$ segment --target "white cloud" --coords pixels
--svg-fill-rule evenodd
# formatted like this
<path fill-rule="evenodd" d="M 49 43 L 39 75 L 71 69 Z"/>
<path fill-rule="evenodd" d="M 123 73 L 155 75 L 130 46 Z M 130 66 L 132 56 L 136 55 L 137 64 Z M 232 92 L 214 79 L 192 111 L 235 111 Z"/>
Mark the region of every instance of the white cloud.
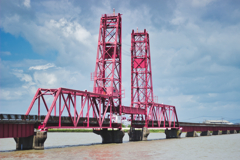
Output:
<path fill-rule="evenodd" d="M 33 66 L 28 69 L 30 70 L 45 70 L 49 68 L 55 67 L 56 66 L 52 63 L 47 63 L 49 64 L 43 65 Z"/>
<path fill-rule="evenodd" d="M 199 109 L 205 114 L 208 109 L 217 108 L 228 105 L 225 103 L 232 103 L 231 106 L 239 106 L 239 98 L 231 91 L 240 89 L 239 78 L 240 72 L 239 67 L 240 51 L 239 40 L 240 28 L 238 20 L 239 14 L 239 9 L 227 1 L 222 1 L 223 4 L 219 8 L 219 3 L 209 0 L 186 0 L 164 3 L 160 6 L 167 9 L 160 10 L 156 3 L 148 2 L 137 3 L 133 8 L 132 3 L 126 1 L 117 3 L 116 13 L 122 13 L 122 44 L 123 54 L 129 54 L 131 30 L 137 27 L 142 31 L 145 27 L 150 34 L 154 92 L 158 97 L 160 103 L 163 103 L 175 105 L 182 116 L 188 116 L 187 113 L 194 114 L 200 114 Z M 97 43 L 100 15 L 106 13 L 112 13 L 112 8 L 116 3 L 113 1 L 106 1 L 102 4 L 97 2 L 89 6 L 90 10 L 81 10 L 83 3 L 80 1 L 43 1 L 41 4 L 36 2 L 31 6 L 33 10 L 28 9 L 22 5 L 15 5 L 23 8 L 12 9 L 10 14 L 1 14 L 1 26 L 4 31 L 16 36 L 22 36 L 31 44 L 35 52 L 48 56 L 48 52 L 56 52 L 56 59 L 52 60 L 37 62 L 30 60 L 25 64 L 26 60 L 12 64 L 10 68 L 21 68 L 23 72 L 19 71 L 14 72 L 21 82 L 21 84 L 14 95 L 16 97 L 29 95 L 25 90 L 30 91 L 33 95 L 38 87 L 49 88 L 55 88 L 62 87 L 78 89 L 88 89 L 92 84 L 89 77 L 89 73 L 94 71 L 97 47 Z M 130 105 L 130 57 L 123 56 L 122 65 L 123 84 L 126 91 L 126 98 L 123 99 L 124 105 Z M 9 97 L 13 90 L 4 88 L 4 98 Z M 90 2 L 84 2 L 85 8 Z M 27 15 L 33 15 L 30 19 Z M 43 10 L 38 10 L 39 6 Z M 54 64 L 62 68 L 57 68 Z"/>
<path fill-rule="evenodd" d="M 5 100 L 10 100 L 11 98 L 12 97 L 14 96 L 12 95 L 11 95 L 10 91 L 8 91 L 4 89 L 0 89 L 0 99 Z"/>
<path fill-rule="evenodd" d="M 57 88 L 61 87 L 68 88 L 72 88 L 79 89 L 80 85 L 87 86 L 82 83 L 79 83 L 85 79 L 79 72 L 71 70 L 64 68 L 57 68 L 51 71 L 35 71 L 33 75 L 34 81 L 38 87 L 43 88 Z"/>
<path fill-rule="evenodd" d="M 34 75 L 34 79 L 38 84 L 39 86 L 50 87 L 56 86 L 57 82 L 61 79 L 57 79 L 56 75 L 53 73 L 39 72 L 35 72 Z M 60 78 L 59 76 L 58 78 Z"/>
<path fill-rule="evenodd" d="M 32 17 L 25 17 L 26 15 L 21 13 L 16 10 L 13 11 L 14 13 L 6 15 L 2 13 L 1 20 L 1 26 L 5 32 L 7 32 L 16 36 L 20 35 L 26 39 L 32 46 L 35 52 L 42 54 L 48 54 L 49 52 L 53 52 L 57 53 L 56 58 L 58 63 L 64 65 L 75 64 L 77 67 L 86 65 L 90 61 L 94 59 L 97 46 L 96 35 L 91 34 L 89 31 L 89 25 L 88 24 L 85 28 L 82 24 L 87 20 L 84 17 L 84 21 L 79 20 L 80 8 L 73 6 L 73 4 L 69 2 L 63 1 L 58 2 L 54 1 L 47 1 L 41 4 L 46 8 L 46 12 L 33 12 L 27 11 L 22 8 L 17 8 L 24 11 L 28 15 L 32 15 Z M 59 9 L 49 8 L 48 5 L 54 6 Z M 39 3 L 35 3 L 36 5 L 40 5 Z M 83 59 L 91 59 L 88 61 Z M 71 8 L 71 12 L 70 10 L 66 8 Z M 90 25 L 91 29 L 93 27 Z M 95 28 L 98 30 L 98 27 Z"/>
<path fill-rule="evenodd" d="M 30 0 L 24 0 L 24 4 L 23 2 L 24 6 L 27 6 L 25 7 L 30 8 L 31 7 L 30 2 Z"/>
<path fill-rule="evenodd" d="M 50 20 L 49 22 L 46 22 L 46 27 L 50 28 L 48 29 L 54 31 L 58 30 L 57 31 L 57 33 L 63 36 L 62 38 L 72 40 L 77 40 L 77 41 L 86 45 L 89 45 L 89 39 L 91 35 L 87 30 L 78 23 L 76 21 L 72 22 L 67 21 L 65 18 L 63 18 L 58 21 L 54 20 Z"/>
<path fill-rule="evenodd" d="M 21 81 L 29 82 L 33 81 L 32 80 L 31 76 L 23 73 L 23 70 L 19 70 L 15 69 L 14 71 L 13 69 L 13 74 L 19 78 L 20 78 Z"/>
<path fill-rule="evenodd" d="M 23 70 L 19 70 L 15 69 L 14 71 L 13 69 L 13 74 L 17 77 L 22 81 L 25 82 L 23 86 L 23 88 L 27 89 L 31 86 L 35 85 L 35 83 L 34 83 L 32 78 L 31 75 L 27 74 L 24 73 Z"/>
<path fill-rule="evenodd" d="M 192 0 L 192 5 L 195 7 L 204 7 L 211 3 L 212 2 L 216 0 Z M 221 3 L 221 2 L 220 1 L 220 3 Z"/>
<path fill-rule="evenodd" d="M 172 24 L 177 25 L 184 23 L 186 20 L 187 19 L 183 16 L 182 16 L 180 11 L 176 10 L 175 13 L 175 18 L 170 21 Z"/>
<path fill-rule="evenodd" d="M 11 55 L 11 52 L 7 51 L 1 51 L 0 54 L 3 55 L 7 55 L 7 56 Z"/>

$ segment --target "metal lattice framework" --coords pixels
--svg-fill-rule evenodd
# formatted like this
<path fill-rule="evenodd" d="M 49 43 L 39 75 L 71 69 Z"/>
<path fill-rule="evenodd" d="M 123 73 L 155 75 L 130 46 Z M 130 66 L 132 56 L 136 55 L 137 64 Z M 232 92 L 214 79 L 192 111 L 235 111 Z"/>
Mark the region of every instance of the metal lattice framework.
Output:
<path fill-rule="evenodd" d="M 47 114 L 42 124 L 41 128 L 63 128 L 67 127 L 80 128 L 121 128 L 121 111 L 122 113 L 121 104 L 122 93 L 121 84 L 121 20 L 121 16 L 119 12 L 116 16 L 114 12 L 113 14 L 105 14 L 101 16 L 100 25 L 95 72 L 91 76 L 94 80 L 93 92 L 82 91 L 63 88 L 55 89 L 45 89 L 39 88 L 36 93 L 26 113 L 28 116 L 36 100 L 38 101 L 38 116 L 40 116 L 40 107 L 43 106 L 46 108 Z M 54 98 L 51 105 L 47 105 L 45 98 L 46 95 L 52 95 Z M 67 118 L 62 116 L 63 110 L 66 110 L 68 114 Z M 80 103 L 77 103 L 77 97 L 80 97 Z M 82 114 L 85 110 L 86 115 Z M 65 123 L 61 123 L 63 119 Z"/>
<path fill-rule="evenodd" d="M 44 119 L 40 128 L 85 128 L 121 128 L 121 117 L 122 113 L 131 114 L 132 127 L 162 127 L 179 128 L 179 125 L 175 106 L 160 104 L 154 102 L 153 88 L 152 83 L 151 59 L 150 52 L 149 35 L 145 29 L 143 32 L 132 32 L 131 47 L 131 107 L 122 106 L 121 65 L 122 58 L 121 55 L 121 15 L 113 13 L 114 14 L 105 14 L 101 16 L 100 25 L 95 71 L 91 76 L 94 82 L 93 92 L 83 91 L 63 88 L 53 89 L 45 89 L 39 88 L 36 93 L 26 113 L 28 116 L 36 100 L 38 103 L 38 116 Z M 45 117 L 40 116 L 40 110 L 41 106 L 46 108 L 47 113 Z M 44 97 L 48 95 L 53 96 L 53 100 L 51 104 L 47 104 L 47 101 Z M 63 116 L 63 111 L 67 111 L 68 116 Z"/>
<path fill-rule="evenodd" d="M 137 108 L 145 108 L 145 107 L 148 103 L 149 102 L 153 102 L 153 95 L 152 78 L 151 64 L 150 49 L 149 38 L 149 34 L 148 34 L 145 29 L 144 32 L 140 32 L 134 33 L 134 31 L 132 31 L 131 38 L 131 106 Z"/>
<path fill-rule="evenodd" d="M 175 106 L 160 104 L 154 102 L 155 97 L 154 99 L 152 80 L 151 60 L 149 36 L 148 32 L 144 28 L 144 31 L 138 31 L 136 32 L 132 31 L 131 38 L 131 107 L 123 107 L 124 113 L 128 113 L 131 114 L 132 126 L 139 127 L 145 126 L 146 127 L 166 127 L 175 128 L 179 127 L 179 125 L 176 111 Z M 140 122 L 145 122 L 143 123 Z"/>
<path fill-rule="evenodd" d="M 112 96 L 100 94 L 84 91 L 62 88 L 54 89 L 45 89 L 39 88 L 36 93 L 25 115 L 29 115 L 32 109 L 35 102 L 37 101 L 38 113 L 39 118 L 41 118 L 40 111 L 41 107 L 46 108 L 47 113 L 42 124 L 39 128 L 100 128 L 121 128 L 121 122 L 117 122 L 113 114 L 114 109 L 113 108 L 114 105 Z M 46 96 L 54 97 L 50 104 L 47 103 Z M 67 111 L 68 116 L 64 116 L 62 115 L 64 111 Z"/>
<path fill-rule="evenodd" d="M 102 15 L 100 22 L 98 45 L 96 63 L 94 75 L 94 83 L 93 92 L 96 93 L 114 96 L 114 107 L 119 108 L 115 112 L 121 115 L 121 105 L 122 91 L 121 80 L 122 82 L 121 75 L 121 59 L 122 61 L 121 52 L 121 46 L 122 42 L 121 37 L 121 24 L 122 22 L 120 12 L 116 16 L 114 12 L 113 14 L 106 14 Z"/>

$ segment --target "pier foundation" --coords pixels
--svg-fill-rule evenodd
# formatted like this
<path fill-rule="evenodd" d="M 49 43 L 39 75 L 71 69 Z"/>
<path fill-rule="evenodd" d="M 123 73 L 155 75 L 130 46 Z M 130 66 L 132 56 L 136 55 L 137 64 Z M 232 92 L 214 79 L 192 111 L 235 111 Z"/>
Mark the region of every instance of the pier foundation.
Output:
<path fill-rule="evenodd" d="M 170 138 L 180 138 L 182 131 L 183 130 L 176 129 L 172 129 L 170 130 L 165 130 L 166 137 L 167 139 Z"/>
<path fill-rule="evenodd" d="M 14 139 L 16 143 L 16 150 L 22 150 L 35 149 L 40 150 L 44 149 L 44 143 L 47 138 L 47 133 L 46 131 L 42 132 L 37 131 L 37 132 L 34 133 L 34 135 L 28 137 L 24 137 L 14 138 Z"/>
<path fill-rule="evenodd" d="M 230 130 L 230 134 L 236 134 L 238 132 L 235 130 Z"/>
<path fill-rule="evenodd" d="M 102 138 L 102 143 L 122 143 L 122 140 L 125 134 L 122 130 L 112 130 L 102 129 L 100 130 L 93 130 L 93 133 L 100 135 Z"/>
<path fill-rule="evenodd" d="M 222 131 L 222 134 L 230 134 L 230 131 L 228 130 L 224 130 L 226 131 Z"/>
<path fill-rule="evenodd" d="M 33 139 L 34 135 L 27 137 L 14 138 L 14 139 L 16 143 L 16 150 L 25 150 L 32 149 L 33 145 Z"/>
<path fill-rule="evenodd" d="M 212 135 L 221 135 L 222 134 L 220 130 L 216 130 L 218 131 L 213 131 Z"/>
<path fill-rule="evenodd" d="M 196 131 L 191 131 L 193 132 L 187 132 L 185 137 L 198 137 L 198 135 Z"/>
<path fill-rule="evenodd" d="M 209 130 L 207 131 L 202 131 L 200 135 L 201 136 L 211 136 L 211 134 Z"/>
<path fill-rule="evenodd" d="M 47 132 L 45 131 L 43 132 L 35 132 L 35 134 L 33 138 L 33 149 L 39 150 L 43 150 L 44 148 L 44 143 L 47 138 Z"/>
<path fill-rule="evenodd" d="M 130 126 L 130 130 L 128 132 L 129 137 L 129 141 L 146 141 L 148 136 L 150 133 L 148 129 L 149 128 L 144 127 L 140 130 L 135 130 L 135 128 L 131 127 Z"/>

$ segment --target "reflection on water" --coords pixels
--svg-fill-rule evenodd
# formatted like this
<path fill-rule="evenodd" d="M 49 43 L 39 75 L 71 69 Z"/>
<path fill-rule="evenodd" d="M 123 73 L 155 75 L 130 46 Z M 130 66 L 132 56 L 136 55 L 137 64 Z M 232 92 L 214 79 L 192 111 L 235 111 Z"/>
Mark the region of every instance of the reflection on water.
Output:
<path fill-rule="evenodd" d="M 15 151 L 15 142 L 12 138 L 0 139 L 0 151 L 1 149 L 0 158 L 3 159 L 40 159 L 38 158 L 45 159 L 112 159 L 116 158 L 127 159 L 239 159 L 240 153 L 240 134 L 222 135 L 217 136 L 171 139 L 165 139 L 165 133 L 149 133 L 148 141 L 132 142 L 128 142 L 129 136 L 125 134 L 122 144 L 101 144 L 101 136 L 91 133 L 48 133 L 48 137 L 45 143 L 45 150 L 35 150 Z M 181 136 L 184 137 L 185 133 Z"/>

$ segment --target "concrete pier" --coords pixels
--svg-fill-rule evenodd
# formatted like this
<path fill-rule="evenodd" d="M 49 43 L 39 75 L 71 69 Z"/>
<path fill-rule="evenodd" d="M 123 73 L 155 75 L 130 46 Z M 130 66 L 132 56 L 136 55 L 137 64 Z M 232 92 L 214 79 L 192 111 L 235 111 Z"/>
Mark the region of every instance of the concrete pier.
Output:
<path fill-rule="evenodd" d="M 216 131 L 213 131 L 212 135 L 221 135 L 222 134 L 220 130 Z"/>
<path fill-rule="evenodd" d="M 202 131 L 200 135 L 201 136 L 211 136 L 212 135 L 209 130 L 205 131 Z"/>
<path fill-rule="evenodd" d="M 180 138 L 182 131 L 183 130 L 174 129 L 170 129 L 172 130 L 165 130 L 166 137 L 167 139 L 170 138 Z"/>
<path fill-rule="evenodd" d="M 198 137 L 198 135 L 196 131 L 191 131 L 193 132 L 187 132 L 185 137 Z"/>
<path fill-rule="evenodd" d="M 102 143 L 122 143 L 122 140 L 125 134 L 122 130 L 111 130 L 103 129 L 101 130 L 93 130 L 93 133 L 100 135 L 102 138 Z"/>
<path fill-rule="evenodd" d="M 33 137 L 35 136 L 31 135 L 33 136 L 26 137 L 14 138 L 14 139 L 16 143 L 16 150 L 25 150 L 32 149 L 33 145 Z"/>
<path fill-rule="evenodd" d="M 222 134 L 230 134 L 230 131 L 228 130 L 224 130 L 226 131 L 222 131 Z"/>
<path fill-rule="evenodd" d="M 230 134 L 237 134 L 237 131 L 235 130 L 230 130 Z"/>
<path fill-rule="evenodd" d="M 35 134 L 33 138 L 33 149 L 39 150 L 43 150 L 44 148 L 44 143 L 47 138 L 47 132 L 45 131 L 43 132 L 35 132 Z"/>
<path fill-rule="evenodd" d="M 34 135 L 27 137 L 14 138 L 14 139 L 16 143 L 16 150 L 22 150 L 35 149 L 40 150 L 44 149 L 44 143 L 47 138 L 47 132 L 42 132 L 37 131 Z"/>
<path fill-rule="evenodd" d="M 150 133 L 148 129 L 149 128 L 144 127 L 140 130 L 135 130 L 135 128 L 131 127 L 130 126 L 130 130 L 128 132 L 129 137 L 129 141 L 146 141 L 148 136 Z"/>

